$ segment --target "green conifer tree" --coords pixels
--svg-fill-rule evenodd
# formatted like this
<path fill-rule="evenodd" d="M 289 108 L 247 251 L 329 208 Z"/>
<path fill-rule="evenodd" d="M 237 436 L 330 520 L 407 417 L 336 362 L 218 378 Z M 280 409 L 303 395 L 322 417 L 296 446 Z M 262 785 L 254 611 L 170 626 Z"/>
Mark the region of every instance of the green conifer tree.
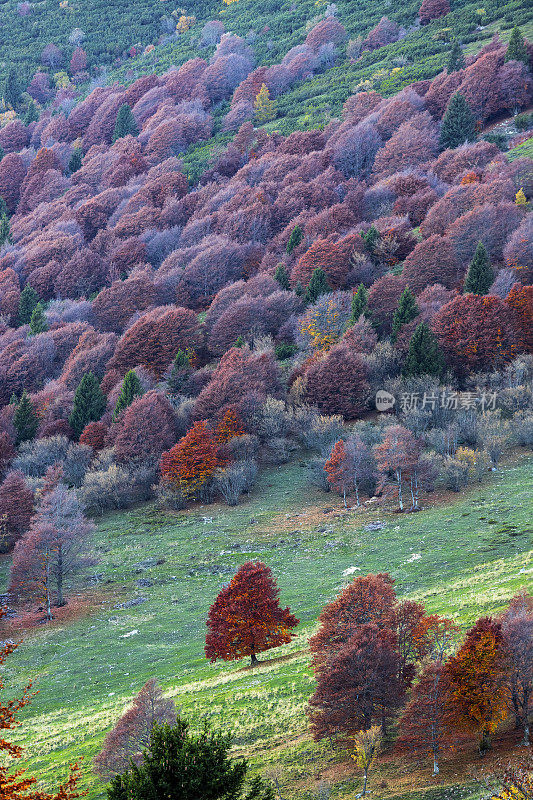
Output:
<path fill-rule="evenodd" d="M 83 154 L 79 148 L 75 148 L 69 160 L 68 167 L 70 174 L 74 174 L 76 172 L 81 168 L 82 164 Z"/>
<path fill-rule="evenodd" d="M 289 255 L 293 252 L 296 247 L 298 247 L 301 242 L 303 237 L 303 233 L 301 227 L 297 224 L 291 232 L 289 239 L 287 243 L 286 250 Z"/>
<path fill-rule="evenodd" d="M 458 147 L 466 142 L 475 140 L 475 120 L 471 110 L 465 98 L 460 92 L 456 92 L 452 97 L 449 102 L 444 116 L 442 122 L 439 142 L 441 150 Z"/>
<path fill-rule="evenodd" d="M 28 283 L 21 293 L 19 301 L 18 319 L 19 325 L 29 324 L 34 310 L 39 301 L 39 297 L 33 288 Z"/>
<path fill-rule="evenodd" d="M 38 419 L 28 395 L 24 391 L 14 413 L 13 422 L 16 432 L 16 444 L 18 445 L 23 442 L 33 440 L 36 434 L 38 426 Z"/>
<path fill-rule="evenodd" d="M 113 421 L 116 421 L 120 413 L 130 405 L 136 397 L 143 395 L 143 389 L 139 380 L 136 374 L 132 369 L 125 374 L 122 386 L 113 414 Z"/>
<path fill-rule="evenodd" d="M 0 215 L 0 246 L 4 244 L 5 242 L 12 243 L 12 239 L 10 226 L 10 222 L 9 217 L 5 214 Z"/>
<path fill-rule="evenodd" d="M 33 336 L 44 332 L 49 329 L 42 305 L 39 301 L 32 313 L 29 324 L 30 328 L 30 332 Z"/>
<path fill-rule="evenodd" d="M 392 330 L 392 339 L 395 341 L 400 328 L 414 319 L 418 315 L 419 311 L 414 295 L 411 292 L 408 286 L 406 286 L 399 300 L 397 308 L 393 315 Z"/>
<path fill-rule="evenodd" d="M 367 315 L 368 307 L 368 292 L 365 286 L 361 283 L 352 298 L 351 309 L 351 314 L 349 322 L 349 326 L 356 323 L 362 314 Z"/>
<path fill-rule="evenodd" d="M 284 265 L 280 263 L 277 266 L 275 272 L 274 277 L 282 289 L 289 291 L 291 287 L 290 288 L 290 284 L 289 275 Z"/>
<path fill-rule="evenodd" d="M 465 67 L 465 61 L 463 53 L 460 45 L 458 41 L 454 40 L 450 53 L 447 65 L 447 70 L 448 74 L 450 74 L 461 69 Z"/>
<path fill-rule="evenodd" d="M 20 101 L 22 90 L 20 86 L 17 70 L 13 67 L 10 67 L 6 76 L 3 88 L 3 97 L 5 102 L 15 110 L 17 109 Z"/>
<path fill-rule="evenodd" d="M 78 439 L 86 425 L 90 422 L 99 420 L 106 409 L 107 401 L 105 394 L 102 391 L 98 380 L 92 372 L 87 372 L 83 377 L 75 392 L 74 399 L 73 409 L 69 419 L 69 424 Z"/>
<path fill-rule="evenodd" d="M 113 142 L 129 134 L 133 136 L 137 136 L 139 132 L 136 122 L 129 104 L 125 103 L 120 108 L 118 112 L 113 135 Z"/>
<path fill-rule="evenodd" d="M 408 352 L 402 373 L 405 377 L 409 377 L 423 375 L 430 375 L 441 376 L 444 370 L 444 359 L 435 336 L 427 324 L 422 321 L 417 327 L 409 343 L 409 347 Z"/>
<path fill-rule="evenodd" d="M 374 254 L 375 247 L 380 238 L 380 234 L 373 224 L 372 224 L 366 233 L 361 234 L 363 239 L 365 248 L 370 255 Z"/>
<path fill-rule="evenodd" d="M 107 800 L 185 800 L 190 799 L 198 800 L 274 800 L 273 790 L 258 776 L 250 777 L 246 759 L 231 760 L 230 756 L 231 736 L 211 731 L 207 725 L 197 734 L 190 733 L 188 723 L 179 718 L 175 724 L 154 725 L 150 735 L 150 744 L 138 766 L 132 762 L 126 771 L 113 777 L 107 789 Z"/>
<path fill-rule="evenodd" d="M 512 31 L 505 57 L 505 62 L 512 60 L 521 61 L 529 67 L 529 57 L 524 38 L 519 27 L 515 26 Z"/>
<path fill-rule="evenodd" d="M 477 246 L 472 260 L 469 266 L 464 285 L 464 292 L 480 295 L 486 294 L 493 282 L 495 277 L 486 248 L 480 240 Z"/>
<path fill-rule="evenodd" d="M 305 296 L 308 303 L 313 303 L 322 295 L 331 292 L 331 288 L 328 282 L 327 277 L 323 269 L 319 267 L 314 270 L 308 285 Z"/>

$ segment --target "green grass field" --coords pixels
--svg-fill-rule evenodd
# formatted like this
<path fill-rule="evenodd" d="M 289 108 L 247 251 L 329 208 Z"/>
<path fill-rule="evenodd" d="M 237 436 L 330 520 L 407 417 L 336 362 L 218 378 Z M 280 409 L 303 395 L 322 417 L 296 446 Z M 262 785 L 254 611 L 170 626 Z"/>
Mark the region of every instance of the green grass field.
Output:
<path fill-rule="evenodd" d="M 305 705 L 314 683 L 304 648 L 320 609 L 350 579 L 342 573 L 353 566 L 355 575 L 388 570 L 395 577 L 398 594 L 422 600 L 430 610 L 449 614 L 465 625 L 479 615 L 499 610 L 519 587 L 533 585 L 531 502 L 532 464 L 521 457 L 466 493 L 418 514 L 400 516 L 369 506 L 367 512 L 342 512 L 340 500 L 308 486 L 305 467 L 298 462 L 264 472 L 252 496 L 237 507 L 207 506 L 169 516 L 148 506 L 103 518 L 98 527 L 95 546 L 101 560 L 81 582 L 76 592 L 92 592 L 97 602 L 92 612 L 68 624 L 59 622 L 34 627 L 4 669 L 9 691 L 13 691 L 32 676 L 40 692 L 23 714 L 24 724 L 16 737 L 26 745 L 29 768 L 49 786 L 65 776 L 68 763 L 83 757 L 84 783 L 91 799 L 104 796 L 104 788 L 93 776 L 89 765 L 111 724 L 149 677 L 156 676 L 184 715 L 198 724 L 204 717 L 234 734 L 237 752 L 245 752 L 262 771 L 277 765 L 285 798 L 314 797 L 308 783 L 338 758 L 327 746 L 312 744 L 307 735 Z M 281 588 L 281 599 L 301 620 L 299 636 L 289 645 L 262 657 L 271 662 L 251 671 L 241 664 L 208 664 L 203 655 L 206 613 L 216 594 L 240 564 L 249 559 L 261 559 L 271 566 Z M 349 796 L 359 784 L 355 774 L 337 783 L 333 797 Z M 371 532 L 363 528 L 377 518 L 386 524 L 382 530 Z M 8 561 L 2 562 L 2 580 L 7 578 Z M 385 794 L 400 799 L 402 793 Z"/>

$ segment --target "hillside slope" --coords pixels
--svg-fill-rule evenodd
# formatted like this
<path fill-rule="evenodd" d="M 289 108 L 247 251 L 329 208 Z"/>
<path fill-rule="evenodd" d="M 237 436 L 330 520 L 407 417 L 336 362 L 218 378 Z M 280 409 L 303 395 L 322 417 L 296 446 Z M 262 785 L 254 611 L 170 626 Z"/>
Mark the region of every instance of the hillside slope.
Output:
<path fill-rule="evenodd" d="M 396 580 L 398 594 L 424 602 L 430 611 L 451 616 L 466 627 L 481 614 L 497 612 L 522 585 L 533 589 L 532 530 L 527 506 L 532 487 L 530 459 L 513 460 L 483 484 L 443 503 L 442 497 L 422 513 L 401 518 L 384 510 L 345 513 L 342 504 L 321 492 L 307 488 L 306 471 L 296 463 L 265 473 L 252 497 L 235 509 L 214 505 L 206 517 L 196 510 L 168 516 L 147 505 L 126 514 L 110 514 L 99 524 L 95 544 L 97 582 L 84 579 L 77 589 L 80 618 L 61 621 L 27 630 L 26 639 L 9 666 L 9 689 L 19 687 L 32 675 L 40 692 L 26 711 L 20 739 L 27 748 L 29 765 L 49 786 L 65 774 L 67 763 L 84 755 L 84 782 L 90 798 L 103 797 L 102 787 L 91 774 L 90 763 L 112 721 L 147 679 L 155 675 L 180 709 L 197 724 L 207 717 L 235 735 L 236 752 L 250 754 L 254 765 L 264 770 L 278 763 L 284 797 L 302 798 L 320 782 L 316 774 L 342 781 L 334 796 L 350 796 L 360 783 L 355 770 L 330 769 L 343 756 L 309 740 L 304 706 L 314 684 L 305 647 L 320 608 L 355 574 L 388 570 Z M 248 559 L 262 559 L 272 566 L 282 590 L 282 599 L 301 619 L 301 632 L 291 644 L 264 656 L 265 665 L 252 670 L 236 665 L 210 665 L 203 656 L 206 613 L 218 590 L 239 565 Z M 389 787 L 383 798 L 402 798 L 409 785 L 400 763 L 384 762 L 383 768 Z M 458 781 L 457 768 L 453 761 L 442 771 L 441 786 L 460 784 L 476 766 L 475 751 L 472 747 L 472 763 Z M 432 784 L 429 767 L 417 773 L 410 798 Z M 93 610 L 83 607 L 83 597 L 92 599 Z M 378 531 L 366 528 L 379 520 L 384 524 Z"/>

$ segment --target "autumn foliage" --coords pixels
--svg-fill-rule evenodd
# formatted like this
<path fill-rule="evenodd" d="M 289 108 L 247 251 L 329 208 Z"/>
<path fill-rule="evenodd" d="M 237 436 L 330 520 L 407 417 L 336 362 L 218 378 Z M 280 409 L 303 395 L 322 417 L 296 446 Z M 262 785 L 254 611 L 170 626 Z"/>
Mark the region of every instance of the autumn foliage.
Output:
<path fill-rule="evenodd" d="M 167 452 L 163 453 L 160 466 L 162 478 L 178 489 L 186 496 L 194 498 L 198 496 L 218 467 L 223 463 L 219 454 L 219 443 L 204 421 L 195 423 L 183 438 Z"/>
<path fill-rule="evenodd" d="M 223 588 L 210 609 L 207 620 L 208 631 L 205 648 L 206 657 L 213 662 L 218 659 L 233 660 L 250 656 L 252 665 L 257 663 L 257 654 L 289 642 L 294 635 L 291 631 L 299 622 L 288 608 L 279 608 L 279 591 L 270 568 L 258 561 L 243 564 L 227 586 Z"/>

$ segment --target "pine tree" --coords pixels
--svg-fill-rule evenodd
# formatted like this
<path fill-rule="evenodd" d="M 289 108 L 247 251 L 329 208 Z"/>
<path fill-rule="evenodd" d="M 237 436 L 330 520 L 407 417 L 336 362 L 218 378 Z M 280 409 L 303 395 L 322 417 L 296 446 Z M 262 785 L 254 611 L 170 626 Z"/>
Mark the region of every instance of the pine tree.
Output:
<path fill-rule="evenodd" d="M 305 300 L 305 292 L 302 285 L 300 281 L 298 281 L 295 287 L 295 295 L 304 300 Z"/>
<path fill-rule="evenodd" d="M 222 800 L 229 797 L 233 800 L 274 800 L 273 790 L 257 776 L 248 781 L 248 764 L 243 758 L 233 762 L 228 755 L 232 742 L 230 736 L 210 731 L 207 725 L 199 734 L 188 733 L 189 724 L 179 718 L 175 725 L 154 725 L 151 733 L 149 746 L 138 766 L 132 763 L 124 773 L 113 778 L 107 790 L 107 800 L 165 800 L 193 798 L 197 799 Z"/>
<path fill-rule="evenodd" d="M 447 70 L 448 74 L 450 74 L 461 69 L 465 67 L 465 61 L 460 44 L 457 40 L 454 40 L 452 48 L 450 52 L 449 59 L 447 65 Z"/>
<path fill-rule="evenodd" d="M 39 115 L 34 101 L 32 99 L 28 104 L 24 117 L 23 121 L 26 126 L 33 122 L 35 122 L 39 119 Z"/>
<path fill-rule="evenodd" d="M 107 401 L 105 394 L 101 390 L 98 380 L 92 372 L 85 373 L 75 393 L 74 398 L 73 410 L 69 419 L 69 423 L 77 439 L 87 424 L 94 421 L 98 421 L 106 409 Z"/>
<path fill-rule="evenodd" d="M 15 110 L 20 102 L 21 90 L 18 78 L 17 72 L 14 67 L 10 67 L 4 83 L 3 92 L 4 101 Z"/>
<path fill-rule="evenodd" d="M 112 140 L 114 142 L 118 139 L 122 138 L 129 134 L 133 136 L 137 136 L 139 132 L 136 122 L 129 104 L 125 103 L 120 108 L 118 112 Z"/>
<path fill-rule="evenodd" d="M 312 274 L 305 295 L 307 302 L 313 303 L 322 295 L 331 292 L 331 288 L 328 282 L 325 272 L 320 268 L 316 268 Z"/>
<path fill-rule="evenodd" d="M 136 374 L 132 369 L 125 374 L 122 386 L 113 414 L 113 421 L 115 421 L 121 412 L 131 404 L 135 398 L 143 394 L 143 389 L 139 380 Z"/>
<path fill-rule="evenodd" d="M 5 214 L 0 215 L 0 246 L 7 242 L 11 244 L 12 240 L 9 217 Z"/>
<path fill-rule="evenodd" d="M 239 349 L 244 347 L 246 343 L 244 337 L 240 334 L 235 341 L 233 347 L 238 348 L 240 348 Z"/>
<path fill-rule="evenodd" d="M 42 333 L 49 329 L 42 305 L 39 301 L 32 313 L 29 324 L 30 328 L 30 333 L 34 335 Z"/>
<path fill-rule="evenodd" d="M 373 224 L 372 224 L 366 233 L 362 233 L 362 237 L 364 242 L 365 248 L 371 256 L 374 252 L 375 247 L 380 237 L 380 235 L 378 231 Z"/>
<path fill-rule="evenodd" d="M 515 26 L 512 31 L 505 57 L 505 62 L 512 60 L 520 61 L 529 66 L 529 60 L 528 53 L 523 36 L 519 27 Z"/>
<path fill-rule="evenodd" d="M 18 319 L 19 325 L 29 324 L 34 310 L 39 301 L 39 297 L 33 288 L 28 283 L 21 293 L 19 302 Z"/>
<path fill-rule="evenodd" d="M 494 281 L 494 274 L 486 248 L 480 240 L 477 246 L 474 256 L 469 266 L 464 285 L 464 293 L 471 293 L 479 295 L 485 295 Z"/>
<path fill-rule="evenodd" d="M 439 144 L 442 150 L 450 148 L 456 148 L 468 141 L 474 141 L 475 137 L 475 120 L 471 110 L 465 98 L 460 92 L 456 92 L 449 101 L 446 112 L 442 121 Z"/>
<path fill-rule="evenodd" d="M 351 309 L 351 314 L 349 322 L 350 326 L 355 324 L 363 313 L 367 317 L 368 292 L 365 286 L 361 283 L 352 298 Z"/>
<path fill-rule="evenodd" d="M 28 395 L 24 391 L 15 411 L 13 421 L 16 432 L 16 444 L 18 445 L 23 442 L 33 440 L 36 434 L 38 426 L 38 419 Z"/>
<path fill-rule="evenodd" d="M 284 265 L 280 263 L 276 268 L 274 276 L 275 279 L 279 284 L 282 289 L 289 291 L 291 287 L 290 286 L 289 276 L 287 271 Z"/>
<path fill-rule="evenodd" d="M 444 369 L 444 359 L 435 336 L 427 324 L 422 321 L 417 327 L 409 343 L 409 347 L 407 356 L 402 373 L 406 377 L 425 375 L 431 375 L 440 376 Z"/>
<path fill-rule="evenodd" d="M 83 155 L 82 151 L 78 148 L 75 148 L 70 158 L 68 165 L 68 169 L 71 174 L 75 173 L 81 168 Z"/>
<path fill-rule="evenodd" d="M 290 255 L 294 250 L 301 242 L 303 237 L 303 233 L 301 227 L 297 224 L 293 229 L 290 235 L 286 248 L 287 253 Z"/>
<path fill-rule="evenodd" d="M 399 300 L 397 308 L 393 315 L 392 330 L 392 339 L 395 340 L 402 325 L 406 324 L 413 320 L 418 315 L 419 311 L 414 295 L 411 292 L 408 286 L 406 286 Z"/>
<path fill-rule="evenodd" d="M 276 109 L 275 102 L 270 99 L 270 94 L 267 86 L 263 83 L 259 92 L 256 97 L 254 104 L 254 112 L 256 121 L 260 123 L 265 123 L 273 120 L 276 116 Z"/>

